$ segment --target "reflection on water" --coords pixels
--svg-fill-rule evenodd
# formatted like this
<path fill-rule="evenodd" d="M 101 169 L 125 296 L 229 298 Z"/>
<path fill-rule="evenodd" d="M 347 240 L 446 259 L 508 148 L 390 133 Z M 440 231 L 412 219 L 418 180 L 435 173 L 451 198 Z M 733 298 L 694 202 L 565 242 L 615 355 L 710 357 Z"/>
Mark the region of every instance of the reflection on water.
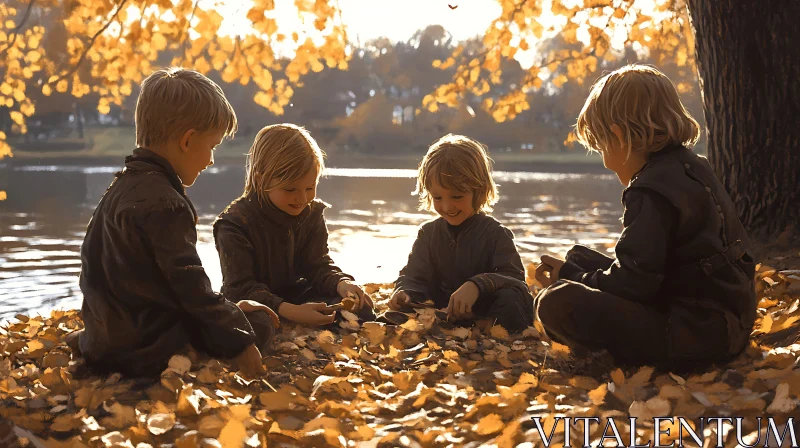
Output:
<path fill-rule="evenodd" d="M 18 313 L 48 312 L 52 308 L 75 308 L 80 306 L 81 298 L 78 282 L 80 267 L 79 250 L 91 213 L 110 182 L 117 167 L 69 167 L 52 165 L 23 167 L 6 170 L 9 199 L 0 205 L 0 322 Z M 413 194 L 416 171 L 403 169 L 363 169 L 329 168 L 318 189 L 319 197 L 333 206 L 326 211 L 332 256 L 337 264 L 361 282 L 391 282 L 405 263 L 418 226 L 433 215 L 417 210 L 417 199 Z M 524 262 L 532 261 L 544 252 L 562 254 L 575 243 L 603 249 L 613 244 L 620 229 L 620 186 L 613 176 L 603 175 L 497 171 L 494 175 L 502 193 L 493 215 L 513 230 Z M 224 167 L 209 168 L 188 191 L 200 214 L 198 251 L 213 285 L 217 290 L 221 283 L 220 268 L 211 230 L 214 217 L 242 190 L 244 175 L 242 168 Z"/>

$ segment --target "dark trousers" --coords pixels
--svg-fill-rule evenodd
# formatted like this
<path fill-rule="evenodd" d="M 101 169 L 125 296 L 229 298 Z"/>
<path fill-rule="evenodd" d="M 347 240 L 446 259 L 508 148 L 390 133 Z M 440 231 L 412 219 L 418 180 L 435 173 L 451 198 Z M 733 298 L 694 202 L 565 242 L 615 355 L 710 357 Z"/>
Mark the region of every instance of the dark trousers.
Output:
<path fill-rule="evenodd" d="M 500 288 L 490 297 L 479 300 L 472 307 L 473 319 L 462 319 L 452 322 L 454 325 L 467 327 L 473 324 L 474 320 L 491 319 L 493 324 L 501 326 L 511 333 L 517 333 L 522 331 L 533 324 L 534 309 L 532 297 L 526 285 L 520 282 L 519 286 L 512 286 Z M 437 309 L 442 309 L 447 307 L 449 303 L 449 296 L 438 294 L 432 294 L 432 302 Z M 412 300 L 423 301 L 427 294 L 411 292 Z M 405 307 L 401 312 L 415 312 L 413 307 Z"/>
<path fill-rule="evenodd" d="M 628 364 L 650 365 L 681 370 L 715 362 L 723 361 L 730 357 L 728 346 L 728 324 L 723 314 L 712 310 L 702 309 L 688 309 L 675 306 L 663 309 L 641 302 L 631 301 L 572 281 L 560 280 L 543 291 L 535 298 L 536 316 L 551 339 L 568 346 L 578 352 L 607 350 L 617 361 Z"/>
<path fill-rule="evenodd" d="M 276 329 L 272 320 L 266 312 L 258 310 L 244 313 L 254 331 L 256 339 L 255 344 L 263 354 L 270 347 L 276 333 Z M 221 353 L 216 353 L 204 344 L 199 336 L 191 334 L 192 330 L 191 326 L 187 325 L 190 337 L 190 342 L 195 349 L 216 358 L 222 358 Z"/>
<path fill-rule="evenodd" d="M 492 298 L 484 303 L 477 302 L 473 308 L 473 313 L 477 319 L 483 319 L 488 318 L 494 320 L 493 324 L 502 326 L 510 333 L 517 333 L 522 331 L 533 324 L 533 319 L 534 313 L 532 297 L 526 288 L 518 287 L 508 287 L 497 290 Z"/>

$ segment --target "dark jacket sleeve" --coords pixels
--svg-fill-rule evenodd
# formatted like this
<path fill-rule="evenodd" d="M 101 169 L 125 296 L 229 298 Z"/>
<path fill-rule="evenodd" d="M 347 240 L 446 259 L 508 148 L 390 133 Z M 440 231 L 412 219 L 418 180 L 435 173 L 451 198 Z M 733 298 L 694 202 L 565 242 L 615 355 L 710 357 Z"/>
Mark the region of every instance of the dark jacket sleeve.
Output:
<path fill-rule="evenodd" d="M 194 215 L 188 207 L 178 206 L 153 210 L 137 217 L 137 223 L 150 246 L 157 266 L 163 274 L 174 294 L 176 305 L 185 312 L 194 329 L 193 334 L 202 339 L 202 346 L 206 348 L 212 356 L 227 357 L 234 357 L 255 341 L 253 330 L 243 312 L 234 304 L 213 291 L 196 249 L 196 233 Z"/>
<path fill-rule="evenodd" d="M 587 271 L 604 270 L 610 268 L 615 259 L 582 245 L 576 245 L 568 251 L 566 256 L 565 263 L 559 271 L 559 278 L 573 279 L 576 276 Z"/>
<path fill-rule="evenodd" d="M 220 262 L 223 278 L 222 294 L 233 301 L 246 300 L 252 300 L 266 305 L 277 313 L 283 299 L 272 293 L 267 285 L 257 281 L 254 261 L 256 256 L 255 251 L 248 238 L 238 225 L 220 218 L 214 225 L 214 232 L 215 244 L 220 258 Z"/>
<path fill-rule="evenodd" d="M 420 296 L 423 294 L 428 294 L 433 285 L 434 270 L 435 271 L 430 252 L 430 245 L 424 227 L 421 227 L 418 232 L 418 236 L 414 242 L 405 267 L 400 271 L 398 279 L 395 282 L 395 289 L 409 293 L 416 296 Z"/>
<path fill-rule="evenodd" d="M 335 265 L 329 254 L 328 239 L 328 232 L 324 218 L 321 214 L 313 223 L 310 238 L 301 254 L 302 258 L 301 270 L 303 274 L 323 297 L 331 297 L 338 296 L 337 287 L 340 281 L 344 279 L 355 280 L 352 276 L 344 273 Z"/>
<path fill-rule="evenodd" d="M 559 277 L 582 283 L 590 287 L 631 300 L 640 301 L 654 300 L 663 280 L 666 267 L 667 254 L 672 232 L 677 220 L 677 213 L 666 199 L 654 192 L 643 189 L 630 189 L 625 192 L 623 199 L 625 208 L 623 218 L 624 229 L 615 248 L 616 258 L 608 268 L 591 270 L 568 268 L 567 272 L 562 271 Z"/>
<path fill-rule="evenodd" d="M 479 287 L 479 295 L 478 302 L 489 300 L 494 297 L 496 291 L 505 287 L 512 286 L 525 285 L 525 273 L 520 256 L 513 241 L 513 232 L 509 229 L 501 226 L 494 229 L 488 237 L 489 244 L 493 247 L 492 262 L 492 271 L 476 275 L 469 279 Z"/>

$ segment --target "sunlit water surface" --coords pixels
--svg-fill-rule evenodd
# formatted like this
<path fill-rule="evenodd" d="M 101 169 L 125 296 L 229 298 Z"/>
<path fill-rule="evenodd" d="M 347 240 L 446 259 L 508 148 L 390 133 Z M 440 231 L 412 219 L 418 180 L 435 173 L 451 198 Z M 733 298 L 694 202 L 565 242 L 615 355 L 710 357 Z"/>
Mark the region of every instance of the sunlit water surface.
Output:
<path fill-rule="evenodd" d="M 80 248 L 91 213 L 112 179 L 117 167 L 39 166 L 8 167 L 5 172 L 9 199 L 0 203 L 0 322 L 20 313 L 47 313 L 53 309 L 79 308 L 82 298 L 78 283 L 80 268 Z M 415 170 L 330 168 L 320 182 L 317 195 L 332 206 L 326 212 L 332 256 L 337 265 L 361 282 L 392 282 L 405 263 L 419 225 L 434 216 L 417 208 L 417 197 L 412 195 L 415 185 Z M 526 265 L 545 252 L 562 254 L 577 242 L 606 251 L 619 236 L 621 208 L 620 199 L 621 187 L 614 177 L 605 175 L 497 171 L 493 174 L 500 187 L 500 199 L 492 214 L 514 231 L 518 248 Z M 222 280 L 211 228 L 215 216 L 242 191 L 244 173 L 240 167 L 212 167 L 188 191 L 200 214 L 197 248 L 213 287 L 219 289 Z"/>

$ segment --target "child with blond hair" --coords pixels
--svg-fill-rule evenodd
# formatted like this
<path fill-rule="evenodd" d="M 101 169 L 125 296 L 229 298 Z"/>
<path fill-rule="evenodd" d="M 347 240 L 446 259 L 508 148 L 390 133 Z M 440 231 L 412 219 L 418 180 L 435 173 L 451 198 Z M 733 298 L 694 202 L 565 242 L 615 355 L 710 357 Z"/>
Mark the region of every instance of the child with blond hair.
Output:
<path fill-rule="evenodd" d="M 219 86 L 198 72 L 179 68 L 155 71 L 143 81 L 135 112 L 137 146 L 100 201 L 89 224 L 81 250 L 80 287 L 84 296 L 82 311 L 85 331 L 69 335 L 68 344 L 83 355 L 89 366 L 99 371 L 116 371 L 132 376 L 157 375 L 165 368 L 170 357 L 188 343 L 214 357 L 234 358 L 244 374 L 253 375 L 264 373 L 260 351 L 267 348 L 279 320 L 272 310 L 258 303 L 244 301 L 234 304 L 212 290 L 195 247 L 197 214 L 185 191 L 214 160 L 213 151 L 222 139 L 233 134 L 237 126 L 235 113 Z"/>
<path fill-rule="evenodd" d="M 329 255 L 327 230 L 323 212 L 328 205 L 315 198 L 319 179 L 324 169 L 324 154 L 311 136 L 304 128 L 289 124 L 266 126 L 258 133 L 248 155 L 244 192 L 221 213 L 214 225 L 214 236 L 220 259 L 223 277 L 222 293 L 240 300 L 244 299 L 266 304 L 287 320 L 302 324 L 315 326 L 333 323 L 336 313 L 329 307 L 349 296 L 355 298 L 356 313 L 361 320 L 374 320 L 373 303 L 367 294 L 353 282 L 354 278 L 337 268 Z"/>
<path fill-rule="evenodd" d="M 400 272 L 389 305 L 393 310 L 400 310 L 419 303 L 432 302 L 434 307 L 447 310 L 448 318 L 455 320 L 480 320 L 492 325 L 498 325 L 513 333 L 522 331 L 533 323 L 533 301 L 526 284 L 523 266 L 513 240 L 513 233 L 488 214 L 498 199 L 497 188 L 491 176 L 491 162 L 483 146 L 476 141 L 464 136 L 450 134 L 441 138 L 430 147 L 419 166 L 416 191 L 420 199 L 420 208 L 436 212 L 440 217 L 421 225 L 405 267 Z"/>
<path fill-rule="evenodd" d="M 579 245 L 572 248 L 564 260 L 545 255 L 534 276 L 547 288 L 536 297 L 537 315 L 548 336 L 581 352 L 607 350 L 621 362 L 682 368 L 728 360 L 746 347 L 756 314 L 756 298 L 754 288 L 754 262 L 748 252 L 750 246 L 731 199 L 705 159 L 690 149 L 699 137 L 699 125 L 681 104 L 676 88 L 664 74 L 651 66 L 630 65 L 609 73 L 595 83 L 576 123 L 577 139 L 589 149 L 601 153 L 605 167 L 614 172 L 625 187 L 622 195 L 624 228 L 614 250 L 613 258 Z"/>

